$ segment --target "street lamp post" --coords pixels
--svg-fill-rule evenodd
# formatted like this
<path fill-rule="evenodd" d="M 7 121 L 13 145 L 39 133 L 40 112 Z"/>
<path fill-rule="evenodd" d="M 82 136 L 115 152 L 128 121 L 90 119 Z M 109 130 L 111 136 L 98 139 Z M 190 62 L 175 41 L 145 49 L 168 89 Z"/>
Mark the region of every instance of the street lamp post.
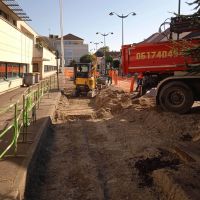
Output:
<path fill-rule="evenodd" d="M 92 55 L 94 50 L 95 52 L 95 49 L 90 49 L 90 52 Z"/>
<path fill-rule="evenodd" d="M 59 0 L 60 10 L 60 24 L 61 38 L 61 66 L 62 72 L 64 75 L 64 51 L 63 36 L 63 1 L 61 0 Z"/>
<path fill-rule="evenodd" d="M 98 48 L 98 46 L 99 44 L 104 42 L 92 42 L 92 41 L 89 43 L 93 43 L 96 47 L 96 52 Z"/>
<path fill-rule="evenodd" d="M 134 16 L 137 14 L 134 12 L 130 12 L 129 14 L 125 15 L 121 14 L 123 15 L 120 15 L 114 12 L 112 12 L 109 14 L 110 16 L 115 15 L 122 19 L 122 46 L 124 43 L 124 18 L 126 18 L 130 15 L 132 14 Z"/>
<path fill-rule="evenodd" d="M 113 34 L 113 32 L 106 33 L 102 33 L 98 32 L 95 34 L 99 34 L 103 36 L 104 38 L 104 66 L 106 70 L 106 49 L 105 51 L 106 45 L 106 39 L 105 41 L 106 36 L 110 35 L 108 34 Z"/>

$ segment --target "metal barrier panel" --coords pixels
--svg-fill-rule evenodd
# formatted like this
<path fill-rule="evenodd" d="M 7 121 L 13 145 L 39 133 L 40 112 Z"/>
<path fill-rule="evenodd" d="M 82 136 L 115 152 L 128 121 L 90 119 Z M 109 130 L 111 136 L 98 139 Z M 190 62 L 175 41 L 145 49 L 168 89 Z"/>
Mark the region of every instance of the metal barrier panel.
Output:
<path fill-rule="evenodd" d="M 0 152 L 0 159 L 2 159 L 6 154 L 10 150 L 13 148 L 13 156 L 15 156 L 17 152 L 19 137 L 22 132 L 22 140 L 23 142 L 27 142 L 27 129 L 29 125 L 30 127 L 31 122 L 35 122 L 36 120 L 36 111 L 39 106 L 42 97 L 46 94 L 48 94 L 51 89 L 58 89 L 58 83 L 57 78 L 56 76 L 52 76 L 42 81 L 34 86 L 29 87 L 24 93 L 22 96 L 22 103 L 18 100 L 16 103 L 9 106 L 2 111 L 0 111 L 0 115 L 2 115 L 8 112 L 9 111 L 10 112 L 12 116 L 12 120 L 11 120 L 9 125 L 3 129 L 0 133 L 0 140 L 3 141 L 5 137 L 9 134 L 13 135 L 12 136 L 10 143 L 8 144 L 2 152 Z"/>

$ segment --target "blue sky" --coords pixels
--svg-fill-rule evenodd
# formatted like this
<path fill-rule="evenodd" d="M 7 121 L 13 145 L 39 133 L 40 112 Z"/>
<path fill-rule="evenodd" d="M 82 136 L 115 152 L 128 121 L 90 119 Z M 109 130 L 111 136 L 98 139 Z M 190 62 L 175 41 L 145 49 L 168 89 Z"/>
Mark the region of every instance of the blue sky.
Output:
<path fill-rule="evenodd" d="M 124 20 L 124 44 L 129 44 L 142 41 L 153 33 L 157 32 L 160 25 L 167 18 L 172 16 L 171 12 L 177 12 L 178 8 L 178 0 L 96 0 L 63 0 L 64 35 L 70 33 L 78 36 L 84 39 L 85 43 L 89 43 L 90 41 L 97 42 L 103 41 L 103 37 L 100 35 L 96 35 L 96 32 L 106 33 L 113 32 L 114 34 L 106 37 L 106 43 L 110 48 L 112 50 L 120 50 L 122 40 L 121 31 L 121 19 L 116 16 L 109 16 L 109 12 L 113 11 L 119 14 L 124 14 L 125 15 L 133 11 L 138 15 L 134 16 L 130 16 Z M 35 31 L 41 35 L 55 34 L 60 35 L 59 16 L 59 0 L 16 0 L 32 20 L 29 24 Z M 194 11 L 192 6 L 188 6 L 185 2 L 186 0 L 181 0 L 181 13 L 186 14 L 193 13 Z M 90 43 L 89 48 L 90 50 L 96 47 Z M 188 0 L 190 2 L 193 0 Z"/>

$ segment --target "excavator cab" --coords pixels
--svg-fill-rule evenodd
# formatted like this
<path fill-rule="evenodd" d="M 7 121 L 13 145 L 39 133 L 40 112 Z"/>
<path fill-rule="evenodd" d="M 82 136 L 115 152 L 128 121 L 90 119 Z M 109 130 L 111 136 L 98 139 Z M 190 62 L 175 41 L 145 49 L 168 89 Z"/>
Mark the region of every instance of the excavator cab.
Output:
<path fill-rule="evenodd" d="M 77 63 L 74 67 L 74 76 L 75 92 L 74 96 L 84 95 L 93 96 L 94 90 L 95 92 L 96 85 L 96 81 L 95 72 L 93 67 L 91 63 Z"/>

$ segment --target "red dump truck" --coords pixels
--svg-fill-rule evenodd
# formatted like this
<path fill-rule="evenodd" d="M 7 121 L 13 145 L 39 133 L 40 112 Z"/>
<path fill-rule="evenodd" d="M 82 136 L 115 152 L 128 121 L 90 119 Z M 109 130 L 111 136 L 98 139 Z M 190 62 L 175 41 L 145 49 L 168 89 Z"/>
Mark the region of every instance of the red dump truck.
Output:
<path fill-rule="evenodd" d="M 182 40 L 170 41 L 155 43 L 142 43 L 122 46 L 121 54 L 122 68 L 124 74 L 142 73 L 144 77 L 142 87 L 143 94 L 148 90 L 156 86 L 157 90 L 156 101 L 165 110 L 181 113 L 185 113 L 189 111 L 194 102 L 200 100 L 200 62 L 192 56 L 187 56 L 185 55 L 188 49 L 194 48 L 200 44 L 200 40 L 190 39 L 192 40 Z"/>

